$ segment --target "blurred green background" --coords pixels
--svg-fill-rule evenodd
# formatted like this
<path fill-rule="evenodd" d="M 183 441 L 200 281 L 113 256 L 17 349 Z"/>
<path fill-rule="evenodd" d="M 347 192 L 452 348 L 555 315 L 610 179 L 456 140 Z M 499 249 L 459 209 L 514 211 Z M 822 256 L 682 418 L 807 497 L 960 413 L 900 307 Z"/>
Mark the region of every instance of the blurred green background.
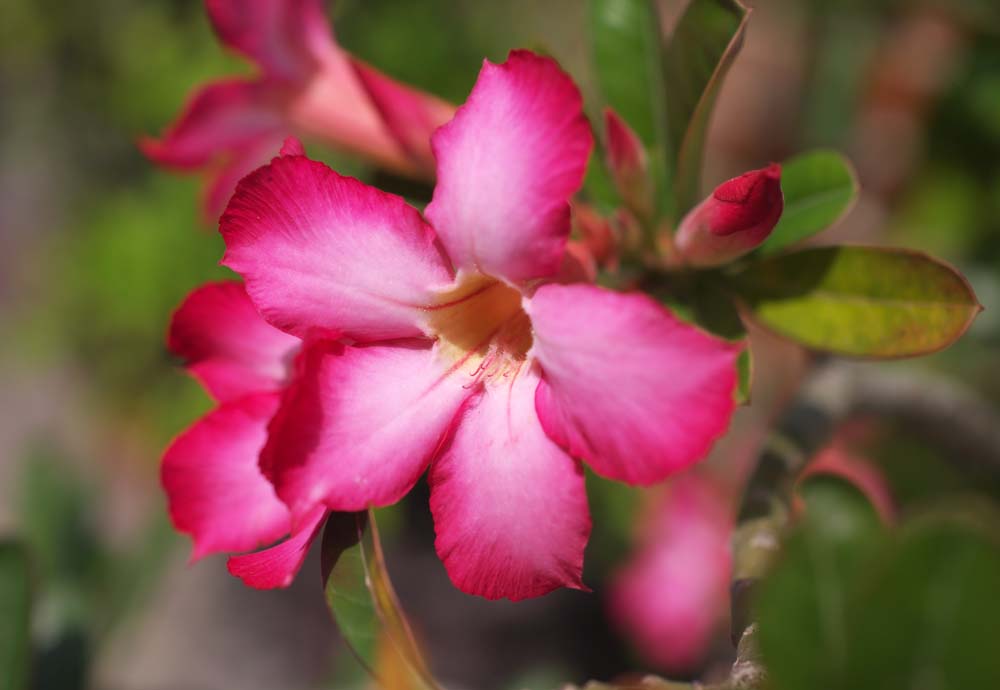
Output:
<path fill-rule="evenodd" d="M 186 568 L 187 541 L 170 530 L 157 477 L 159 454 L 172 436 L 209 408 L 209 400 L 165 353 L 164 332 L 171 310 L 192 287 L 223 275 L 220 237 L 199 219 L 199 181 L 154 169 L 133 146 L 138 135 L 161 132 L 193 87 L 208 79 L 249 69 L 217 44 L 198 0 L 97 0 L 91 3 L 6 0 L 0 13 L 0 445 L 0 535 L 21 539 L 31 560 L 33 687 L 45 690 L 72 688 L 328 688 L 338 663 L 348 663 L 322 605 L 317 564 L 308 562 L 296 586 L 285 592 L 253 593 L 229 578 L 219 557 Z M 814 145 L 839 147 L 856 162 L 863 199 L 827 239 L 898 244 L 928 250 L 962 267 L 986 308 L 967 337 L 946 352 L 916 362 L 877 365 L 904 371 L 919 367 L 948 377 L 996 406 L 1000 395 L 1000 158 L 1000 35 L 993 1 L 820 2 L 759 0 L 745 47 L 723 91 L 711 132 L 705 178 L 708 184 Z M 434 555 L 425 496 L 419 491 L 389 518 L 389 558 L 400 592 L 445 683 L 478 688 L 551 687 L 643 668 L 643 663 L 607 624 L 600 596 L 603 579 L 626 554 L 639 493 L 595 480 L 590 482 L 595 526 L 585 577 L 596 593 L 563 592 L 525 604 L 489 604 L 454 592 Z M 458 103 L 465 99 L 484 56 L 499 62 L 513 46 L 551 52 L 576 77 L 593 103 L 585 2 L 344 0 L 329 7 L 339 42 L 385 72 Z M 902 509 L 974 491 L 996 499 L 996 482 L 958 470 L 944 452 L 912 440 L 903 427 L 868 449 L 884 465 Z M 371 176 L 363 164 L 333 157 L 354 175 Z M 666 24 L 684 3 L 664 2 Z"/>

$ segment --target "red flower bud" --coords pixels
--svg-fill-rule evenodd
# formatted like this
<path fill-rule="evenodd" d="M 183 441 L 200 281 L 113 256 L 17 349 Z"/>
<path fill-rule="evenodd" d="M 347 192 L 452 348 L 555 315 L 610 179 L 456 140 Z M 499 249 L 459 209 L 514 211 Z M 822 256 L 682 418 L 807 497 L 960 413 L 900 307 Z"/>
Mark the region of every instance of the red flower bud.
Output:
<path fill-rule="evenodd" d="M 622 199 L 628 207 L 643 217 L 649 216 L 652 210 L 652 190 L 649 178 L 646 151 L 639 137 L 616 112 L 608 107 L 605 111 L 605 132 L 608 150 L 608 164 L 616 187 Z"/>
<path fill-rule="evenodd" d="M 718 186 L 712 194 L 687 214 L 679 226 L 675 240 L 678 251 L 686 263 L 696 266 L 713 266 L 726 263 L 759 246 L 768 236 L 779 220 L 783 210 L 783 198 L 780 185 L 781 169 L 779 164 L 773 163 L 767 167 L 745 173 Z"/>

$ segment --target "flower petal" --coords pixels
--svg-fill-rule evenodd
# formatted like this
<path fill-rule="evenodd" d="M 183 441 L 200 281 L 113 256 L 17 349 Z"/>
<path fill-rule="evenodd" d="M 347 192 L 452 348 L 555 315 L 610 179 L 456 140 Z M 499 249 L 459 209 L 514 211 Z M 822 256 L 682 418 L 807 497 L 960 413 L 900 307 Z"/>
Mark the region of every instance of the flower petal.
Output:
<path fill-rule="evenodd" d="M 581 580 L 584 549 L 591 529 L 582 467 L 546 436 L 535 413 L 534 396 L 540 378 L 525 365 L 514 380 L 501 379 L 467 404 L 440 458 L 433 463 L 429 475 L 432 508 L 437 536 L 436 549 L 455 585 L 462 591 L 492 599 L 504 597 L 515 600 L 539 596 L 562 586 L 585 590 Z"/>
<path fill-rule="evenodd" d="M 296 528 L 288 539 L 270 548 L 257 552 L 231 557 L 228 561 L 227 566 L 230 573 L 239 578 L 247 585 L 259 589 L 271 589 L 289 586 L 300 569 L 308 553 L 309 547 L 317 535 L 328 512 L 319 506 L 311 511 Z"/>
<path fill-rule="evenodd" d="M 256 145 L 263 139 L 280 141 L 282 130 L 286 128 L 283 110 L 287 95 L 279 86 L 264 82 L 233 79 L 211 83 L 197 91 L 180 116 L 169 126 L 160 140 L 148 138 L 140 140 L 139 147 L 148 158 L 161 165 L 187 170 L 200 168 L 214 161 L 222 154 L 239 152 Z"/>
<path fill-rule="evenodd" d="M 304 353 L 301 371 L 272 427 L 268 444 L 262 455 L 262 469 L 274 482 L 279 495 L 297 516 L 321 502 L 336 511 L 355 511 L 396 502 L 408 492 L 429 463 L 468 394 L 466 374 L 450 371 L 449 363 L 439 360 L 429 341 L 402 341 L 391 344 L 346 347 L 330 342 L 316 344 Z"/>
<path fill-rule="evenodd" d="M 257 312 L 241 284 L 233 281 L 204 284 L 192 292 L 173 315 L 168 335 L 168 347 L 171 352 L 185 359 L 189 370 L 217 400 L 224 401 L 236 399 L 250 393 L 279 390 L 285 383 L 291 358 L 300 345 L 300 340 L 268 325 Z"/>
<path fill-rule="evenodd" d="M 323 164 L 300 156 L 280 157 L 242 180 L 221 220 L 220 228 L 227 246 L 223 263 L 244 276 L 248 293 L 269 323 L 301 337 L 338 332 L 360 342 L 422 335 L 420 306 L 434 302 L 433 288 L 448 284 L 453 277 L 433 232 L 416 211 L 398 196 L 387 194 L 354 179 L 341 176 Z"/>
<path fill-rule="evenodd" d="M 432 96 L 402 84 L 357 59 L 351 59 L 357 75 L 384 123 L 401 147 L 416 161 L 430 173 L 434 172 L 434 159 L 431 149 L 431 136 L 434 131 L 452 118 L 456 107 Z"/>
<path fill-rule="evenodd" d="M 254 61 L 269 75 L 291 80 L 304 78 L 314 66 L 317 53 L 328 50 L 334 41 L 320 0 L 206 0 L 206 9 L 217 34 L 223 43 Z"/>
<path fill-rule="evenodd" d="M 569 198 L 581 185 L 593 138 L 583 113 L 581 95 L 572 81 L 553 60 L 524 51 L 513 51 L 502 66 L 486 62 L 465 105 L 459 108 L 454 119 L 436 132 L 431 143 L 437 160 L 438 183 L 426 214 L 439 234 L 457 268 L 472 268 L 514 282 L 553 274 L 558 270 L 570 227 Z"/>
<path fill-rule="evenodd" d="M 160 478 L 167 495 L 170 515 L 177 530 L 191 535 L 194 541 L 193 560 L 211 553 L 249 550 L 274 541 L 289 532 L 290 522 L 288 510 L 277 498 L 271 485 L 258 469 L 258 456 L 267 436 L 267 425 L 279 405 L 279 394 L 261 394 L 224 404 L 204 417 L 176 438 L 164 454 Z"/>
<path fill-rule="evenodd" d="M 543 366 L 543 380 L 535 399 L 541 423 L 550 437 L 577 457 L 581 457 L 601 475 L 633 484 L 652 484 L 704 457 L 714 440 L 726 429 L 734 407 L 733 392 L 736 382 L 735 360 L 740 348 L 710 336 L 682 322 L 645 295 L 618 293 L 591 285 L 543 285 L 525 307 L 531 319 L 534 333 L 533 354 Z"/>

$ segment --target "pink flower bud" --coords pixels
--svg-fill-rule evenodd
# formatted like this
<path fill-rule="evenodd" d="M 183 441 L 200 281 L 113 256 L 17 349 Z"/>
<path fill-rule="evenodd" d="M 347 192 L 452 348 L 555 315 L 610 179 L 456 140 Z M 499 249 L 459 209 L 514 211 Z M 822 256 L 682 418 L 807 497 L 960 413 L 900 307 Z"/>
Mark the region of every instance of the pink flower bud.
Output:
<path fill-rule="evenodd" d="M 712 194 L 697 206 L 682 220 L 675 237 L 676 247 L 684 262 L 694 266 L 714 266 L 724 264 L 756 248 L 768 237 L 780 218 L 783 210 L 783 198 L 780 185 L 781 169 L 779 164 L 773 163 L 766 167 L 745 173 L 718 186 Z"/>
<path fill-rule="evenodd" d="M 628 207 L 643 217 L 649 216 L 652 210 L 652 191 L 648 174 L 648 166 L 645 148 L 636 134 L 616 112 L 609 108 L 605 112 L 605 132 L 608 150 L 608 164 L 616 187 L 622 199 Z"/>

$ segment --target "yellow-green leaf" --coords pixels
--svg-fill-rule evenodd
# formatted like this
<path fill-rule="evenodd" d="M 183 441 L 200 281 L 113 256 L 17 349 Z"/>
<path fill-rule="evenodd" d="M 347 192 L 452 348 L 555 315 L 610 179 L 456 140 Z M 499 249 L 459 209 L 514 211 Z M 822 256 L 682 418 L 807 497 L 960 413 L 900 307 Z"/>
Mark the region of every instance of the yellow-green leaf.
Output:
<path fill-rule="evenodd" d="M 823 247 L 785 253 L 751 263 L 735 276 L 732 284 L 746 317 L 779 335 L 792 339 L 810 348 L 848 356 L 895 358 L 927 354 L 947 347 L 963 334 L 981 309 L 970 285 L 955 269 L 922 253 L 892 248 L 856 247 Z"/>

